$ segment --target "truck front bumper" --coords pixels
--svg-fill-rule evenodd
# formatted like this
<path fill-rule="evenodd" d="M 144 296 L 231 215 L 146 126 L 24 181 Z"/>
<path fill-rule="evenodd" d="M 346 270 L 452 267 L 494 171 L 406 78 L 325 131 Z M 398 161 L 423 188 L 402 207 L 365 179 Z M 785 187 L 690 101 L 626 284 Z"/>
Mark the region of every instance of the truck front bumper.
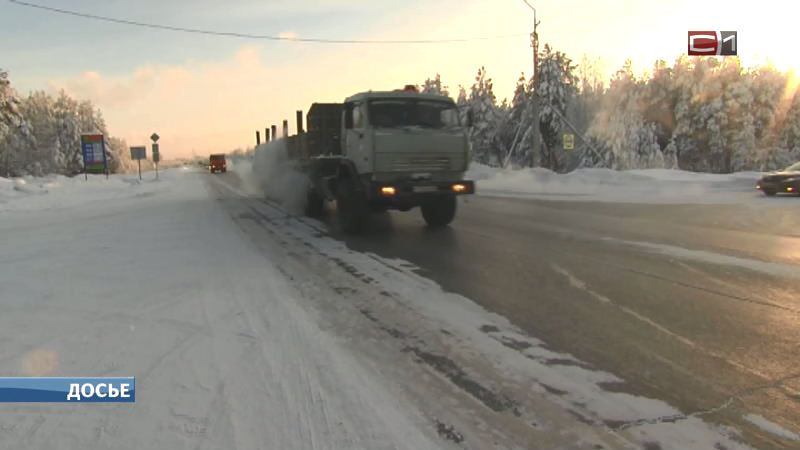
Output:
<path fill-rule="evenodd" d="M 368 197 L 372 202 L 388 206 L 409 207 L 417 206 L 426 199 L 436 196 L 451 195 L 469 195 L 475 193 L 475 185 L 473 180 L 459 180 L 457 181 L 432 181 L 416 182 L 410 181 L 382 182 L 372 181 L 369 185 Z"/>

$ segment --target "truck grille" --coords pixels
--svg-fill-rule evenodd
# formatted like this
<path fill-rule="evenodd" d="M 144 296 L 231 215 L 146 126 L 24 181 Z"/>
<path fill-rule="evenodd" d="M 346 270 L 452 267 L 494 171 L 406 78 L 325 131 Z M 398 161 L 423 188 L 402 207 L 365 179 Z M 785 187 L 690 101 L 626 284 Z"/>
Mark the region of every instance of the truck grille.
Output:
<path fill-rule="evenodd" d="M 411 156 L 405 157 L 399 156 L 394 158 L 390 165 L 390 171 L 446 171 L 451 169 L 451 161 L 449 157 L 439 156 L 435 157 Z"/>

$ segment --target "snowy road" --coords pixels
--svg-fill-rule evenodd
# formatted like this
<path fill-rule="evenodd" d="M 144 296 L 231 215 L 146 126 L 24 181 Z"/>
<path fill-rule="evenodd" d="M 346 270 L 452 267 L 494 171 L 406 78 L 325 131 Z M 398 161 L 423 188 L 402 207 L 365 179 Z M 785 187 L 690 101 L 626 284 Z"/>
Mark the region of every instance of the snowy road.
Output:
<path fill-rule="evenodd" d="M 200 448 L 273 449 L 525 449 L 743 449 L 742 438 L 763 448 L 793 448 L 793 416 L 755 404 L 727 406 L 723 413 L 697 410 L 671 387 L 659 386 L 662 364 L 675 366 L 674 381 L 695 390 L 690 372 L 714 357 L 699 351 L 716 350 L 695 334 L 684 336 L 662 317 L 655 318 L 593 278 L 589 258 L 555 258 L 548 252 L 559 246 L 594 257 L 600 247 L 629 248 L 618 242 L 583 243 L 578 235 L 559 236 L 536 228 L 529 232 L 541 259 L 537 266 L 519 242 L 505 249 L 494 240 L 515 236 L 513 220 L 502 231 L 478 208 L 505 208 L 504 203 L 475 198 L 453 230 L 425 235 L 413 216 L 392 216 L 383 233 L 343 243 L 330 234 L 325 224 L 292 216 L 271 202 L 245 191 L 235 173 L 219 176 L 178 170 L 165 173 L 162 181 L 141 183 L 125 178 L 56 181 L 0 193 L 0 371 L 7 376 L 137 376 L 137 402 L 132 405 L 0 405 L 0 449 Z M 796 336 L 788 334 L 779 346 L 765 348 L 772 364 L 756 367 L 768 377 L 790 365 L 782 360 Z M 763 333 L 795 332 L 780 326 L 780 319 L 797 321 L 787 296 Z M 630 367 L 602 354 L 630 350 Z M 648 350 L 653 373 L 645 375 L 638 349 Z M 697 365 L 681 366 L 680 355 L 691 355 Z M 681 262 L 690 270 L 708 269 L 698 262 Z M 631 249 L 646 270 L 646 252 Z M 708 386 L 726 386 L 727 378 L 709 379 Z M 696 315 L 707 313 L 699 298 L 697 304 Z M 721 362 L 722 373 L 737 373 Z M 666 259 L 651 249 L 651 259 Z M 702 392 L 692 391 L 706 407 Z M 792 283 L 785 276 L 774 283 Z"/>

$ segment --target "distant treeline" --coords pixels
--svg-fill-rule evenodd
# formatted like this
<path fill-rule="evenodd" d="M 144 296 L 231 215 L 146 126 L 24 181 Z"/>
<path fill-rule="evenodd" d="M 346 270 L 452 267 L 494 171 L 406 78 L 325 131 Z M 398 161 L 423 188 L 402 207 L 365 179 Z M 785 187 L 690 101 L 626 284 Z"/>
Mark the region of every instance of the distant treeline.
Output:
<path fill-rule="evenodd" d="M 100 133 L 109 136 L 107 127 L 100 111 L 89 101 L 78 101 L 71 98 L 62 91 L 56 98 L 44 92 L 34 92 L 26 97 L 20 97 L 12 87 L 6 72 L 0 70 L 0 177 L 31 175 L 38 176 L 52 173 L 72 175 L 82 172 L 83 168 L 79 136 L 84 133 Z M 127 153 L 127 145 L 124 141 L 110 136 L 108 152 L 111 172 L 127 171 L 132 164 Z"/>
<path fill-rule="evenodd" d="M 608 82 L 602 79 L 595 65 L 585 59 L 579 67 L 564 54 L 545 46 L 540 55 L 540 69 L 537 81 L 520 76 L 511 100 L 498 101 L 485 68 L 479 69 L 474 84 L 467 90 L 461 85 L 456 96 L 459 104 L 472 110 L 475 118 L 471 135 L 474 159 L 492 165 L 540 166 L 561 172 L 581 167 L 604 167 L 616 169 L 651 168 L 679 168 L 684 170 L 723 173 L 746 170 L 767 170 L 783 167 L 800 159 L 800 97 L 795 76 L 767 66 L 743 69 L 737 57 L 680 57 L 671 65 L 657 60 L 651 71 L 639 77 L 635 76 L 628 61 Z M 576 150 L 566 152 L 562 147 L 562 133 L 571 132 L 562 117 L 577 129 Z M 437 75 L 423 84 L 423 91 L 450 94 Z M 533 127 L 539 127 L 541 143 L 535 146 Z"/>

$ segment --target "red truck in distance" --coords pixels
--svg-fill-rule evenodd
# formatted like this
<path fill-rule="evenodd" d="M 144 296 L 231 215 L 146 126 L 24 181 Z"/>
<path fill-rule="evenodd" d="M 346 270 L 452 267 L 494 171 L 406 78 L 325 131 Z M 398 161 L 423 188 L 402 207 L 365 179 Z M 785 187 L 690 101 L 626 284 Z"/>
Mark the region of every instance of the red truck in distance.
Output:
<path fill-rule="evenodd" d="M 224 154 L 211 154 L 209 164 L 209 169 L 211 173 L 220 172 L 225 173 L 227 170 L 227 166 L 226 159 Z"/>

